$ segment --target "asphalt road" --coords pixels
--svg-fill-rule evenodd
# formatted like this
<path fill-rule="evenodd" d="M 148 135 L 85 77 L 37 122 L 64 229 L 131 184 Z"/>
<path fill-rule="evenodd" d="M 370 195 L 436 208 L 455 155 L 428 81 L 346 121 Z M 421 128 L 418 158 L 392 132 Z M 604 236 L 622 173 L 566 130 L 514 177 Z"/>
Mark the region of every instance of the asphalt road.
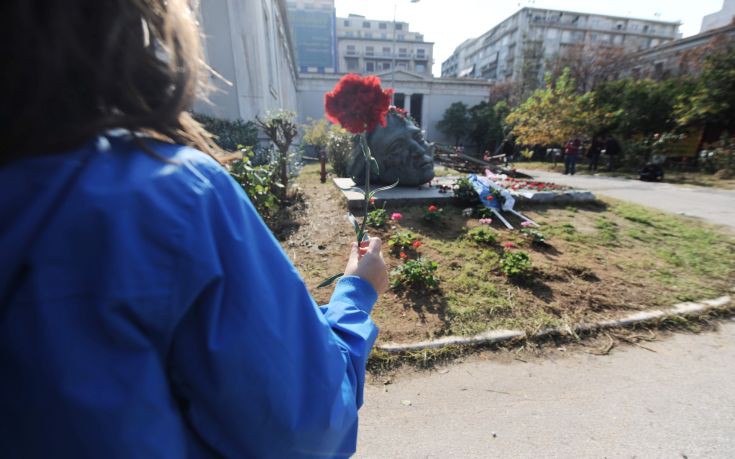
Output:
<path fill-rule="evenodd" d="M 735 229 L 735 191 L 712 188 L 675 185 L 666 183 L 656 183 L 613 177 L 581 175 L 569 176 L 554 172 L 531 170 L 522 170 L 538 179 L 588 190 L 594 193 L 632 202 L 679 214 L 702 219 L 711 223 L 729 226 L 731 229 Z"/>
<path fill-rule="evenodd" d="M 388 385 L 368 385 L 362 410 L 357 457 L 373 458 L 484 457 L 535 458 L 539 457 L 662 458 L 735 457 L 735 320 L 724 323 L 720 331 L 698 334 L 677 334 L 660 341 L 645 344 L 650 350 L 629 346 L 615 348 L 608 356 L 597 356 L 582 352 L 560 353 L 561 357 L 505 363 L 479 360 L 453 365 L 442 370 L 405 376 Z"/>

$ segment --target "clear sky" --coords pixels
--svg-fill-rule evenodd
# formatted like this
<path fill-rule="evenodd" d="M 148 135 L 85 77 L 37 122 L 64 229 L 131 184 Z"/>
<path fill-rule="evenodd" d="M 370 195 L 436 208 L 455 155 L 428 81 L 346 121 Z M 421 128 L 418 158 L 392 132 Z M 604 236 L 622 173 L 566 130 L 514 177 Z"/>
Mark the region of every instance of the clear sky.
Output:
<path fill-rule="evenodd" d="M 524 6 L 604 14 L 682 22 L 680 30 L 685 37 L 698 33 L 703 16 L 720 10 L 723 0 L 456 0 L 420 0 L 416 3 L 406 0 L 335 0 L 338 17 L 344 17 L 351 13 L 363 15 L 371 19 L 392 21 L 396 5 L 396 20 L 408 22 L 411 30 L 424 34 L 425 41 L 435 42 L 433 75 L 440 76 L 441 62 L 448 58 L 456 47 L 465 40 L 482 34 Z"/>

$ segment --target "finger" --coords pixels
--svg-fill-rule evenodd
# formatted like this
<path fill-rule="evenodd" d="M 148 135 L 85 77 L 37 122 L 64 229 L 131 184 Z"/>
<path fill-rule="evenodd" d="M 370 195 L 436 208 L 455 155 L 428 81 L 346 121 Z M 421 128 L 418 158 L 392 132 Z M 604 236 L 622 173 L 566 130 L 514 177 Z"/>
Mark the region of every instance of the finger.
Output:
<path fill-rule="evenodd" d="M 357 259 L 359 256 L 359 252 L 357 243 L 353 242 L 351 245 L 349 258 L 350 260 Z"/>
<path fill-rule="evenodd" d="M 369 240 L 368 251 L 375 254 L 379 254 L 382 246 L 382 241 L 379 239 L 381 238 L 373 237 Z"/>

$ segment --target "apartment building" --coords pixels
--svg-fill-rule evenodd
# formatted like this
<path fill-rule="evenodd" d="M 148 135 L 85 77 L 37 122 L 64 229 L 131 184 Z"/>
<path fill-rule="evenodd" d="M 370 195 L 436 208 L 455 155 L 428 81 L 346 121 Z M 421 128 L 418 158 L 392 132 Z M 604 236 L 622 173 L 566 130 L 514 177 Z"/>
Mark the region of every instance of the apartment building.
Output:
<path fill-rule="evenodd" d="M 367 74 L 389 71 L 393 69 L 406 71 L 422 75 L 431 75 L 433 60 L 433 43 L 424 41 L 424 37 L 421 33 L 409 31 L 409 23 L 367 19 L 363 16 L 351 14 L 345 18 L 337 18 L 337 45 L 338 67 L 340 72 L 353 72 Z"/>
<path fill-rule="evenodd" d="M 525 7 L 479 37 L 467 40 L 457 47 L 452 56 L 442 63 L 442 77 L 477 78 L 496 82 L 521 80 L 523 70 L 530 69 L 538 81 L 542 80 L 547 63 L 574 50 L 587 52 L 598 48 L 618 48 L 626 52 L 636 52 L 670 42 L 680 37 L 678 22 L 651 20 Z"/>
<path fill-rule="evenodd" d="M 336 13 L 334 0 L 287 0 L 288 18 L 294 45 L 299 73 L 309 73 L 330 74 L 338 72 L 337 61 L 336 36 Z"/>

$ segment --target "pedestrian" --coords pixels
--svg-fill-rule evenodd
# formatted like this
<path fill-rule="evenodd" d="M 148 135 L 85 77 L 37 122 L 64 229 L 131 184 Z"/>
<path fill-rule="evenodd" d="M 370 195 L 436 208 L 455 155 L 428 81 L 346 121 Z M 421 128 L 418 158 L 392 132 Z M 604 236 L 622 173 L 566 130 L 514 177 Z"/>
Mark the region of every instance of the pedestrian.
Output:
<path fill-rule="evenodd" d="M 187 0 L 121 0 L 107 3 L 87 0 L 5 1 L 2 53 L 8 63 L 3 72 L 6 94 L 2 113 L 0 155 L 0 312 L 0 440 L 3 458 L 347 457 L 355 451 L 358 409 L 362 403 L 366 359 L 378 332 L 368 314 L 388 281 L 379 238 L 351 247 L 344 273 L 328 305 L 318 308 L 297 272 L 240 187 L 209 153 L 216 151 L 208 135 L 187 112 L 208 73 L 203 71 L 199 29 Z"/>
<path fill-rule="evenodd" d="M 621 148 L 619 142 L 612 136 L 608 136 L 605 145 L 605 152 L 608 157 L 608 171 L 614 170 L 617 166 L 617 158 L 621 152 Z"/>
<path fill-rule="evenodd" d="M 567 174 L 575 175 L 576 171 L 576 164 L 581 148 L 581 142 L 579 138 L 574 139 L 569 141 L 565 146 L 564 151 L 565 157 L 564 161 L 565 165 L 565 170 L 564 175 L 569 175 Z"/>
<path fill-rule="evenodd" d="M 604 143 L 602 141 L 598 136 L 594 136 L 592 140 L 587 154 L 588 160 L 588 170 L 591 172 L 596 172 L 598 169 L 599 159 L 601 154 L 604 147 Z"/>

